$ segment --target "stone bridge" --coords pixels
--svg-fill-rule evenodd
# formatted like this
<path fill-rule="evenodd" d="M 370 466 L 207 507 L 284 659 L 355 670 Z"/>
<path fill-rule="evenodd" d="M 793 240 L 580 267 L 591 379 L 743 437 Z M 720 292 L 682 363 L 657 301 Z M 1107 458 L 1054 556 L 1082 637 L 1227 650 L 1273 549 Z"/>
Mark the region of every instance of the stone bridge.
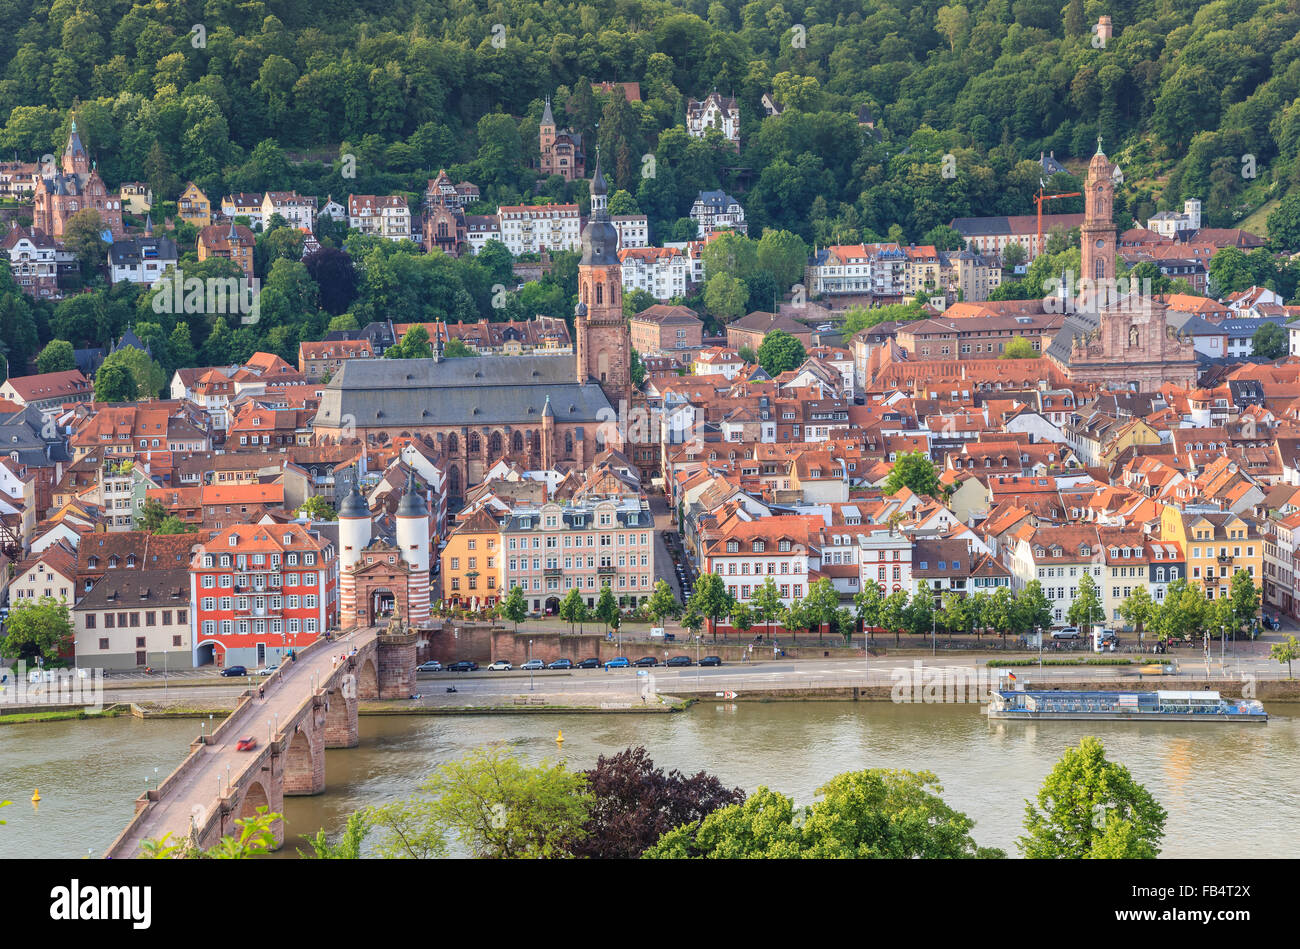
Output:
<path fill-rule="evenodd" d="M 259 807 L 282 813 L 284 796 L 321 794 L 326 788 L 325 749 L 353 747 L 358 744 L 358 700 L 406 698 L 415 691 L 416 633 L 392 623 L 387 629 L 363 628 L 326 642 L 322 639 L 297 651 L 297 657 L 264 683 L 265 697 L 258 697 L 258 686 L 243 692 L 233 713 L 210 734 L 194 739 L 189 756 L 158 786 L 137 799 L 135 817 L 108 849 L 106 858 L 127 858 L 138 855 L 142 841 L 170 835 L 169 844 L 192 837 L 203 850 L 212 847 L 225 835 L 238 833 L 234 820 L 254 816 Z M 248 735 L 258 741 L 253 751 L 237 751 L 237 742 Z M 284 842 L 283 820 L 273 826 L 277 848 Z"/>

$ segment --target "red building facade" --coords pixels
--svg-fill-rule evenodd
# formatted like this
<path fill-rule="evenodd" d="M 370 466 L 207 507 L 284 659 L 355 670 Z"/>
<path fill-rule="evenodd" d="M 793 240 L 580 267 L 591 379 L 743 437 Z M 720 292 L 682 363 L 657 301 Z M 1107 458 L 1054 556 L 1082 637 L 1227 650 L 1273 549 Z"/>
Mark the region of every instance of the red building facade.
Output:
<path fill-rule="evenodd" d="M 196 549 L 190 565 L 191 595 L 196 666 L 212 661 L 220 667 L 243 665 L 252 668 L 278 661 L 285 650 L 309 645 L 325 631 L 338 625 L 338 555 L 332 540 L 299 524 L 245 524 L 224 529 Z"/>

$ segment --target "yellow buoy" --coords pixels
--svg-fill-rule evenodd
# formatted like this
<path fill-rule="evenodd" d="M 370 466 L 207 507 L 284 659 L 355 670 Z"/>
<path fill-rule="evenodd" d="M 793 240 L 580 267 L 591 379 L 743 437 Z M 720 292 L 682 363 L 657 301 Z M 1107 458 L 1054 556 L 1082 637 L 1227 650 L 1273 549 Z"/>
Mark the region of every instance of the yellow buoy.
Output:
<path fill-rule="evenodd" d="M 33 803 L 40 801 L 39 789 L 34 789 L 33 795 L 31 799 Z"/>
<path fill-rule="evenodd" d="M 562 730 L 559 730 L 557 736 L 556 740 L 557 744 L 562 744 L 564 741 Z"/>

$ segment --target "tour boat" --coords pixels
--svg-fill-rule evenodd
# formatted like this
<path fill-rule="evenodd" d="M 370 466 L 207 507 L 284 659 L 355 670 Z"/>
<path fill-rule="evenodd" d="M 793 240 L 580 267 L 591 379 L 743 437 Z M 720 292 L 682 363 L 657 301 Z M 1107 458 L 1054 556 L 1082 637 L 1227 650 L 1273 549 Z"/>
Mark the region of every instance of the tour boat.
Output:
<path fill-rule="evenodd" d="M 1000 690 L 992 693 L 987 712 L 990 719 L 1046 720 L 1052 719 L 1069 720 L 1184 721 L 1267 722 L 1268 717 L 1260 701 L 1249 699 L 1223 699 L 1217 691 L 1141 691 L 1137 692 Z"/>

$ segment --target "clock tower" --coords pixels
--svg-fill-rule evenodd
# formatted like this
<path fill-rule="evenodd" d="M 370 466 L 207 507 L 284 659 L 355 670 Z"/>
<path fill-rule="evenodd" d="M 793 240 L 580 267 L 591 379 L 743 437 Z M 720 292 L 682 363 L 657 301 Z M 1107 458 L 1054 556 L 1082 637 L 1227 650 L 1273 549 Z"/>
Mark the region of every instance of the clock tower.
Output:
<path fill-rule="evenodd" d="M 596 380 L 614 406 L 630 401 L 631 393 L 631 354 L 630 333 L 622 310 L 621 265 L 618 254 L 618 233 L 610 221 L 607 206 L 607 185 L 597 156 L 595 175 L 590 185 L 591 217 L 581 235 L 582 256 L 578 267 L 579 301 L 575 311 L 576 373 L 578 383 Z"/>

